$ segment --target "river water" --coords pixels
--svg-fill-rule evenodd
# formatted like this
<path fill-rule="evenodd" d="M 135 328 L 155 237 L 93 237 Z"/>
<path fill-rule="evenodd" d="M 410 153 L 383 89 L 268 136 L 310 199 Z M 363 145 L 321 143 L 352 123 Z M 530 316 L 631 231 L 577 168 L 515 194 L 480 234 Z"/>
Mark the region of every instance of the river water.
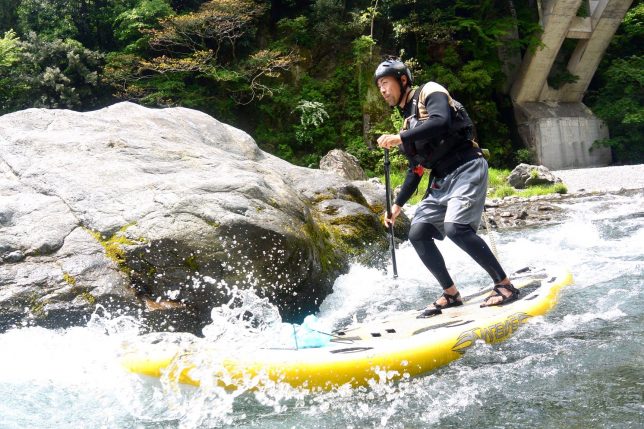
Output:
<path fill-rule="evenodd" d="M 138 322 L 98 310 L 88 325 L 59 331 L 30 327 L 10 330 L 0 336 L 0 428 L 199 428 L 222 427 L 251 428 L 514 428 L 537 427 L 560 428 L 644 428 L 644 298 L 644 192 L 631 195 L 605 195 L 565 203 L 569 217 L 561 224 L 514 231 L 498 231 L 494 235 L 503 265 L 509 272 L 527 265 L 568 268 L 575 276 L 575 284 L 563 289 L 558 306 L 544 317 L 534 319 L 508 340 L 498 345 L 476 344 L 460 359 L 425 376 L 395 383 L 375 379 L 369 388 L 341 388 L 325 393 L 311 393 L 276 384 L 259 390 L 228 392 L 217 389 L 200 389 L 144 379 L 122 371 L 118 358 L 123 342 L 138 338 Z M 348 274 L 339 277 L 317 316 L 320 324 L 334 328 L 354 318 L 373 319 L 395 311 L 419 308 L 439 296 L 439 285 L 430 278 L 409 244 L 404 242 L 398 251 L 399 278 L 393 281 L 390 273 L 354 264 Z M 466 294 L 489 285 L 485 273 L 450 242 L 439 243 L 455 279 Z M 240 335 L 237 325 L 224 326 L 230 339 Z M 222 336 L 222 323 L 212 327 Z"/>

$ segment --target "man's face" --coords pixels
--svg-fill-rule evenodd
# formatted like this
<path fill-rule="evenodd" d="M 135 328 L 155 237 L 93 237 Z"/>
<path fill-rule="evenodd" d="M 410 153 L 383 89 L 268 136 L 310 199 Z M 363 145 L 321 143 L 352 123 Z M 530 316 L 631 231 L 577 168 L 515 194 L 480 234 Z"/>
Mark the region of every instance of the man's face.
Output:
<path fill-rule="evenodd" d="M 390 107 L 394 107 L 397 103 L 400 97 L 400 86 L 398 82 L 394 77 L 390 76 L 386 76 L 381 78 L 377 80 L 378 87 L 382 96 L 387 103 Z"/>

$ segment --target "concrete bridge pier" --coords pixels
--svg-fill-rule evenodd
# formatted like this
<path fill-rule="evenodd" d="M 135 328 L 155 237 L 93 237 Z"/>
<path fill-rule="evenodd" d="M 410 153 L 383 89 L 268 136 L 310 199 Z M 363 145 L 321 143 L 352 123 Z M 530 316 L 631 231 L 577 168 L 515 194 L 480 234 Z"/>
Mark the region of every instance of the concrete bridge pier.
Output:
<path fill-rule="evenodd" d="M 611 163 L 611 153 L 609 148 L 593 147 L 594 141 L 608 137 L 608 130 L 605 124 L 582 103 L 582 99 L 607 47 L 633 0 L 538 0 L 540 21 L 543 31 L 541 38 L 542 46 L 533 52 L 526 53 L 512 86 L 511 93 L 520 134 L 525 144 L 536 152 L 538 162 L 552 169 L 603 166 Z M 558 88 L 549 87 L 547 80 L 563 44 L 566 39 L 575 40 L 576 46 L 567 63 L 567 71 L 578 78 L 575 82 L 565 84 Z M 581 5 L 587 12 L 587 16 L 578 16 Z"/>
<path fill-rule="evenodd" d="M 518 125 L 518 130 L 524 142 L 535 151 L 538 163 L 554 170 L 595 166 L 604 166 L 610 164 L 612 159 L 610 149 L 605 147 L 592 147 L 596 140 L 608 138 L 608 129 L 604 122 L 593 114 L 590 109 L 580 102 L 575 103 L 543 102 L 528 102 L 515 105 L 515 115 Z"/>

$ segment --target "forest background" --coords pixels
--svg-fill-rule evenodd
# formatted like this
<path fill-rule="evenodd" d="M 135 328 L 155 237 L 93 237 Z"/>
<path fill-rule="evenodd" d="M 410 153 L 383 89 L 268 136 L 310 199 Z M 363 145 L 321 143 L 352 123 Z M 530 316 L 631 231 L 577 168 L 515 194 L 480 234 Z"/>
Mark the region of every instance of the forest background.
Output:
<path fill-rule="evenodd" d="M 371 78 L 376 65 L 385 58 L 399 57 L 412 68 L 416 84 L 432 80 L 440 83 L 465 105 L 476 124 L 479 139 L 491 152 L 492 166 L 505 167 L 532 160 L 531 152 L 523 146 L 517 134 L 509 94 L 508 66 L 511 55 L 540 47 L 537 1 L 487 0 L 210 0 L 0 0 L 0 115 L 31 107 L 64 108 L 87 112 L 127 99 L 151 107 L 182 106 L 200 110 L 251 134 L 262 149 L 296 164 L 315 167 L 326 152 L 337 147 L 356 155 L 370 176 L 382 172 L 382 151 L 372 150 L 378 134 L 395 130 L 399 119 L 382 101 Z M 644 5 L 636 0 L 619 28 L 587 92 L 584 102 L 609 125 L 611 138 L 597 143 L 611 146 L 617 163 L 644 163 L 643 57 Z M 564 68 L 570 50 L 564 46 L 547 82 L 557 88 L 577 79 Z M 583 2 L 578 15 L 588 14 L 588 2 Z M 399 158 L 397 168 L 405 168 Z"/>

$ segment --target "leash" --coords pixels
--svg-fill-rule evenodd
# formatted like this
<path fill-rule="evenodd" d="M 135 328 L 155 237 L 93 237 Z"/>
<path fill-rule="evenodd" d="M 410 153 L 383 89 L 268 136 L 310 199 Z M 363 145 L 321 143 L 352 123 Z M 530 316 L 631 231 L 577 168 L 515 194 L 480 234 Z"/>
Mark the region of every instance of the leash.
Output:
<path fill-rule="evenodd" d="M 485 225 L 486 226 L 487 234 L 489 238 L 490 244 L 491 249 L 498 262 L 501 263 L 497 249 L 496 245 L 496 241 L 493 234 L 490 222 L 485 209 L 484 209 L 482 214 Z"/>

